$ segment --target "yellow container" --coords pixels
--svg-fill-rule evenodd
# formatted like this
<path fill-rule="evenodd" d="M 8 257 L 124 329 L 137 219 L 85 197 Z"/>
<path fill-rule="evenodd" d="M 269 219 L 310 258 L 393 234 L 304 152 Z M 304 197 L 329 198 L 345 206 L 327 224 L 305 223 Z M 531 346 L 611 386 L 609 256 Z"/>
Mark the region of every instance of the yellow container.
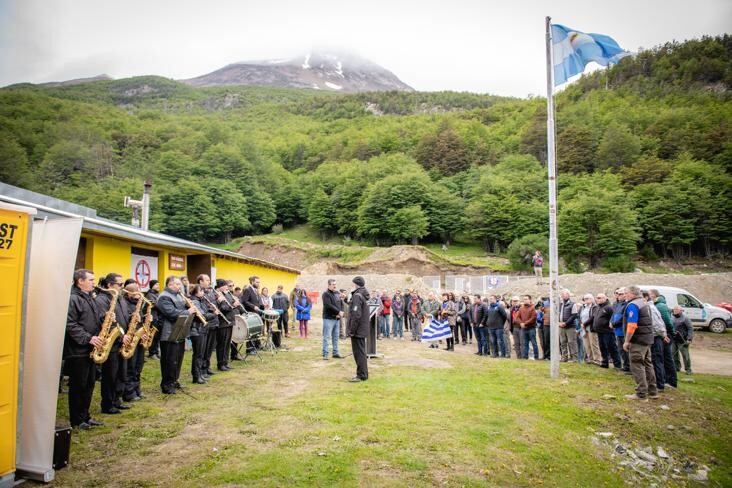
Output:
<path fill-rule="evenodd" d="M 0 204 L 0 278 L 0 344 L 0 481 L 6 481 L 15 472 L 17 430 L 20 358 L 20 352 L 27 266 L 29 237 L 34 209 L 26 209 L 22 207 Z"/>

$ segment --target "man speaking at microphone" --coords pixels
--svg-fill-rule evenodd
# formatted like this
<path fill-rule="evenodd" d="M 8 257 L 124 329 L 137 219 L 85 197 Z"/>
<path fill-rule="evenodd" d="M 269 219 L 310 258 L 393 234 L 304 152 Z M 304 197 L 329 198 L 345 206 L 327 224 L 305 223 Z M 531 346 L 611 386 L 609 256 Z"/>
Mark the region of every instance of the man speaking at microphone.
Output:
<path fill-rule="evenodd" d="M 368 380 L 368 362 L 366 351 L 366 341 L 369 331 L 370 307 L 368 303 L 370 296 L 369 292 L 365 287 L 365 281 L 363 277 L 358 276 L 353 279 L 354 287 L 349 305 L 348 326 L 347 334 L 351 339 L 352 349 L 357 368 L 356 376 L 349 381 L 354 382 L 359 382 Z"/>

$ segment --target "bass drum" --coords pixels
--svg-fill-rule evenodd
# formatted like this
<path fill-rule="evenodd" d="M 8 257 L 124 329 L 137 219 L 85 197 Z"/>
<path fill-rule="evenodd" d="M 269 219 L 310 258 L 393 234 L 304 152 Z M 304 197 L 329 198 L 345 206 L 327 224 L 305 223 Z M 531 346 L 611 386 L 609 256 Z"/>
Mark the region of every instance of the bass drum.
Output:
<path fill-rule="evenodd" d="M 238 344 L 240 344 L 262 335 L 263 327 L 263 323 L 261 317 L 255 313 L 246 313 L 235 316 L 235 321 L 232 333 L 232 341 Z"/>
<path fill-rule="evenodd" d="M 234 323 L 232 327 L 232 336 L 231 341 L 237 344 L 242 344 L 246 342 L 248 331 L 246 321 L 242 316 L 236 315 L 234 318 Z"/>

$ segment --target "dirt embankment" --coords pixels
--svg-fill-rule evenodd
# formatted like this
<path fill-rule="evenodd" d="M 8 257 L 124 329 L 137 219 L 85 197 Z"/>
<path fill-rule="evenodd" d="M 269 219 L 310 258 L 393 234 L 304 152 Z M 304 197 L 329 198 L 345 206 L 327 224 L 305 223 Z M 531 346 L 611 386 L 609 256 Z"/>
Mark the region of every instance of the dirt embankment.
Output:
<path fill-rule="evenodd" d="M 489 274 L 491 270 L 487 267 L 461 266 L 453 265 L 424 248 L 417 246 L 395 246 L 375 249 L 370 255 L 367 247 L 363 259 L 355 259 L 351 262 L 335 257 L 322 257 L 328 254 L 329 247 L 303 243 L 301 249 L 282 244 L 255 242 L 244 242 L 239 250 L 242 254 L 278 263 L 301 270 L 305 275 L 354 274 L 399 274 L 419 276 L 433 276 L 448 273 L 452 274 L 475 275 Z M 347 250 L 354 248 L 340 248 Z"/>
<path fill-rule="evenodd" d="M 288 246 L 257 243 L 244 242 L 237 252 L 248 256 L 264 260 L 301 270 L 308 265 L 308 253 L 303 250 Z"/>

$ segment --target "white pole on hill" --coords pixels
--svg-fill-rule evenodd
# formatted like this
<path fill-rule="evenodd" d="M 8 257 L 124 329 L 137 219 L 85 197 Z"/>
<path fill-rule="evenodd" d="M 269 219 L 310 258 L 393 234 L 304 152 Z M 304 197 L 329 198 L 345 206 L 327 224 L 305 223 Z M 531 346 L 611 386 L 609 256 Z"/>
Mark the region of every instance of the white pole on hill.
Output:
<path fill-rule="evenodd" d="M 547 158 L 549 201 L 549 271 L 550 293 L 550 370 L 552 378 L 559 378 L 559 309 L 558 256 L 557 225 L 556 165 L 555 130 L 554 102 L 553 98 L 554 84 L 554 69 L 551 24 L 551 17 L 546 16 L 546 48 L 547 70 Z"/>

